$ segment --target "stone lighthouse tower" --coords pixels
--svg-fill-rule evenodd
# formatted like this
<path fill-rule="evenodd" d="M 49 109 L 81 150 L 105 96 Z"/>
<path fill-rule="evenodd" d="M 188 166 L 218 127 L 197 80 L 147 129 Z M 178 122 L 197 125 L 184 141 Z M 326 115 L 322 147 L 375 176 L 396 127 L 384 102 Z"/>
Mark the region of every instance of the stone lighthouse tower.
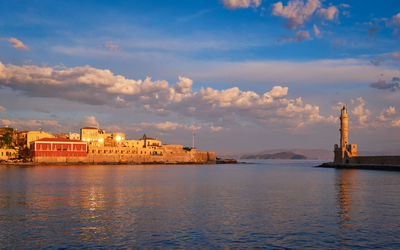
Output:
<path fill-rule="evenodd" d="M 345 106 L 343 106 L 343 107 L 341 110 L 341 114 L 340 119 L 341 123 L 340 130 L 340 145 L 342 153 L 342 158 L 344 158 L 344 154 L 346 147 L 347 149 L 348 141 L 348 115 L 347 110 Z"/>
<path fill-rule="evenodd" d="M 357 144 L 349 144 L 348 136 L 349 130 L 348 122 L 349 120 L 347 109 L 344 105 L 341 110 L 340 123 L 340 147 L 336 144 L 335 143 L 334 152 L 334 162 L 337 164 L 343 164 L 348 163 L 350 162 L 350 158 L 354 156 L 358 156 L 357 148 Z"/>

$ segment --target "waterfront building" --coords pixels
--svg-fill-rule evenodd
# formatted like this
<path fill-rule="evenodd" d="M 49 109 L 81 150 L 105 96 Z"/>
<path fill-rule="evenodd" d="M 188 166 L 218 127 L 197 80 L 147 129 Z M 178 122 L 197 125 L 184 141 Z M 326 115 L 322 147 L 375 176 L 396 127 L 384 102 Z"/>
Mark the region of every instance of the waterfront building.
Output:
<path fill-rule="evenodd" d="M 16 149 L 10 148 L 0 148 L 0 161 L 6 161 L 11 160 L 17 158 L 18 158 L 18 151 Z"/>
<path fill-rule="evenodd" d="M 104 141 L 105 141 L 107 137 L 111 136 L 110 134 L 106 134 L 105 130 L 103 130 L 93 127 L 82 127 L 80 131 L 80 138 L 81 140 L 87 142 L 89 146 L 90 145 L 101 147 L 104 146 Z"/>
<path fill-rule="evenodd" d="M 80 134 L 78 133 L 74 133 L 70 132 L 68 135 L 68 139 L 73 140 L 81 140 Z"/>
<path fill-rule="evenodd" d="M 56 137 L 52 134 L 42 131 L 28 131 L 26 134 L 26 145 L 28 149 L 30 148 L 31 144 L 31 142 L 41 139 L 46 138 L 54 138 Z"/>
<path fill-rule="evenodd" d="M 61 138 L 44 138 L 31 142 L 31 156 L 35 162 L 71 162 L 86 161 L 87 153 L 87 143 L 79 140 L 73 140 Z"/>

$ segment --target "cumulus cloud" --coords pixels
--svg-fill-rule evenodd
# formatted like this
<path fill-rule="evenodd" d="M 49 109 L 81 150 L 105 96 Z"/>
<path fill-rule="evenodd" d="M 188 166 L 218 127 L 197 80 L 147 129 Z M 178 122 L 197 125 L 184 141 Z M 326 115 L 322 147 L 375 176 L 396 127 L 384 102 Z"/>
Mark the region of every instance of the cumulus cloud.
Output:
<path fill-rule="evenodd" d="M 360 98 L 357 98 L 358 103 L 357 107 L 356 105 L 352 111 L 352 113 L 357 119 L 357 125 L 360 127 L 366 127 L 367 125 L 367 121 L 369 117 L 371 114 L 370 110 L 365 107 L 367 103 L 362 97 L 358 97 Z M 354 99 L 353 102 L 355 103 Z"/>
<path fill-rule="evenodd" d="M 21 41 L 13 37 L 9 38 L 1 38 L 1 40 L 5 40 L 12 44 L 12 46 L 16 49 L 25 50 L 29 50 L 29 47 L 27 46 Z"/>
<path fill-rule="evenodd" d="M 5 111 L 8 110 L 4 107 L 0 105 L 0 111 Z"/>
<path fill-rule="evenodd" d="M 295 29 L 304 24 L 314 13 L 317 9 L 321 7 L 321 2 L 318 0 L 308 0 L 306 4 L 301 0 L 292 0 L 288 2 L 287 6 L 283 6 L 283 2 L 278 2 L 273 5 L 272 15 L 279 16 L 287 18 L 286 27 L 291 29 Z"/>
<path fill-rule="evenodd" d="M 331 110 L 340 111 L 343 107 L 344 106 L 346 105 L 342 102 L 338 102 L 337 104 L 331 107 L 333 109 Z"/>
<path fill-rule="evenodd" d="M 110 51 L 117 52 L 119 51 L 119 46 L 115 44 L 114 44 L 111 42 L 107 42 L 103 45 L 106 45 L 104 46 L 110 50 Z"/>
<path fill-rule="evenodd" d="M 69 68 L 65 67 L 41 67 L 32 65 L 26 66 L 4 65 L 0 63 L 0 85 L 21 91 L 28 96 L 53 97 L 95 105 L 112 105 L 119 107 L 118 103 L 132 104 L 154 114 L 165 115 L 171 113 L 193 118 L 207 123 L 230 124 L 244 120 L 255 123 L 278 122 L 290 127 L 299 124 L 307 124 L 311 122 L 332 122 L 332 118 L 320 116 L 318 106 L 303 103 L 301 98 L 292 99 L 287 97 L 289 87 L 276 86 L 262 94 L 251 91 L 244 91 L 236 87 L 225 89 L 202 88 L 198 91 L 192 90 L 193 80 L 180 76 L 178 83 L 170 85 L 167 81 L 152 81 L 149 77 L 144 80 L 134 80 L 113 74 L 110 70 L 93 68 L 89 66 Z M 87 124 L 98 126 L 95 117 L 89 116 L 85 118 Z M 173 128 L 174 124 L 170 123 L 163 126 Z"/>
<path fill-rule="evenodd" d="M 229 9 L 244 8 L 254 7 L 255 8 L 261 5 L 261 0 L 222 0 L 224 7 Z"/>
<path fill-rule="evenodd" d="M 396 15 L 392 17 L 392 22 L 395 28 L 399 29 L 400 27 L 400 13 L 396 14 Z"/>
<path fill-rule="evenodd" d="M 21 129 L 35 130 L 42 129 L 54 130 L 56 128 L 60 128 L 61 126 L 58 121 L 54 120 L 32 120 L 14 119 L 10 120 L 6 119 L 0 119 L 0 124 L 3 126 L 7 126 L 16 128 Z"/>
<path fill-rule="evenodd" d="M 396 120 L 393 120 L 392 122 L 392 126 L 395 127 L 400 127 L 400 119 Z"/>
<path fill-rule="evenodd" d="M 97 128 L 99 127 L 99 124 L 96 119 L 95 116 L 84 116 L 84 123 L 89 126 L 93 126 Z"/>
<path fill-rule="evenodd" d="M 285 27 L 291 29 L 296 29 L 303 26 L 307 22 L 312 18 L 315 13 L 318 13 L 318 16 L 324 20 L 329 20 L 331 21 L 338 17 L 339 12 L 338 8 L 334 6 L 331 6 L 327 8 L 322 8 L 321 0 L 308 0 L 305 2 L 302 0 L 290 0 L 285 7 L 282 2 L 278 2 L 273 5 L 272 15 L 276 16 L 280 16 L 286 19 Z"/>
<path fill-rule="evenodd" d="M 326 9 L 322 8 L 318 10 L 318 14 L 322 17 L 327 20 L 333 20 L 337 17 L 339 12 L 338 8 L 334 6 L 331 6 L 327 8 Z"/>
<path fill-rule="evenodd" d="M 382 110 L 377 118 L 378 118 L 378 120 L 382 121 L 386 121 L 391 117 L 396 114 L 396 110 L 394 106 L 390 106 L 387 108 L 385 108 Z"/>

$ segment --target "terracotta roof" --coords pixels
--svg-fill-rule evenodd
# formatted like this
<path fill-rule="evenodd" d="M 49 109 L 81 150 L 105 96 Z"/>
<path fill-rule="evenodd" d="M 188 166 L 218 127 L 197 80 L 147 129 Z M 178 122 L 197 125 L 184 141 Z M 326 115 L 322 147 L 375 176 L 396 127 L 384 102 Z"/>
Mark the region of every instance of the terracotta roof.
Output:
<path fill-rule="evenodd" d="M 43 138 L 35 141 L 37 142 L 42 141 L 57 142 L 84 142 L 80 140 L 73 140 L 62 138 Z"/>
<path fill-rule="evenodd" d="M 94 127 L 84 127 L 80 129 L 94 129 L 98 130 L 98 128 Z"/>

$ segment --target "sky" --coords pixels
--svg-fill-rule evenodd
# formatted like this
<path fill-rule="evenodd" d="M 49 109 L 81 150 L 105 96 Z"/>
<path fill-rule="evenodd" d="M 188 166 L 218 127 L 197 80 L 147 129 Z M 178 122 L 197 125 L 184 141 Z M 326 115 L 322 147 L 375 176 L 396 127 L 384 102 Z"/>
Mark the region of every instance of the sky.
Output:
<path fill-rule="evenodd" d="M 349 110 L 350 122 L 350 143 L 358 144 L 359 150 L 379 150 L 400 149 L 400 1 L 386 0 L 377 1 L 269 0 L 238 0 L 70 1 L 16 1 L 0 0 L 0 125 L 27 130 L 45 130 L 53 133 L 76 132 L 83 126 L 95 126 L 110 132 L 125 132 L 128 139 L 139 139 L 143 134 L 160 139 L 164 143 L 191 146 L 194 132 L 197 149 L 221 152 L 253 152 L 270 149 L 292 148 L 333 150 L 333 144 L 339 143 L 339 109 L 345 104 Z"/>

